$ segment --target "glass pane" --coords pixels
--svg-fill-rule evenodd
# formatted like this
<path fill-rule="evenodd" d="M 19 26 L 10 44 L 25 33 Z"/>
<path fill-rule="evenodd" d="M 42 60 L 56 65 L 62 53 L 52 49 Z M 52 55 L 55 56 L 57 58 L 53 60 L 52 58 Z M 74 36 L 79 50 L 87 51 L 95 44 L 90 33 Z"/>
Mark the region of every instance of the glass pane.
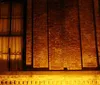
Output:
<path fill-rule="evenodd" d="M 12 19 L 12 23 L 11 32 L 13 34 L 21 34 L 22 33 L 23 25 L 23 20 L 21 19 Z"/>
<path fill-rule="evenodd" d="M 21 55 L 22 51 L 21 53 L 22 49 L 22 38 L 20 37 L 16 37 L 16 54 L 19 55 L 20 54 Z"/>
<path fill-rule="evenodd" d="M 22 70 L 22 56 L 20 55 L 16 55 L 16 59 L 17 63 L 16 61 L 17 66 L 17 70 Z"/>
<path fill-rule="evenodd" d="M 18 71 L 22 69 L 22 60 L 21 55 L 10 55 L 10 65 L 11 65 L 10 69 L 13 71 L 18 70 Z"/>
<path fill-rule="evenodd" d="M 6 35 L 9 31 L 10 26 L 9 19 L 5 19 L 1 20 L 3 21 L 3 33 L 6 33 Z"/>
<path fill-rule="evenodd" d="M 12 18 L 22 18 L 23 16 L 23 8 L 22 4 L 18 4 L 17 2 L 17 4 L 13 3 L 12 8 Z"/>
<path fill-rule="evenodd" d="M 0 34 L 8 34 L 9 32 L 9 25 L 10 27 L 9 19 L 0 19 Z"/>
<path fill-rule="evenodd" d="M 10 14 L 9 9 L 10 11 L 9 7 L 9 3 L 0 3 L 0 18 L 8 18 Z"/>
<path fill-rule="evenodd" d="M 0 52 L 0 62 L 2 62 L 2 54 Z"/>
<path fill-rule="evenodd" d="M 22 68 L 22 62 L 21 64 L 22 60 L 22 38 L 20 37 L 10 37 L 9 40 L 10 56 L 11 68 L 11 70 L 19 70 L 17 69 L 21 70 Z"/>
<path fill-rule="evenodd" d="M 0 71 L 7 71 L 8 69 L 8 38 L 6 37 L 0 37 L 0 66 L 3 68 L 0 68 Z M 3 66 L 2 67 L 2 65 L 3 65 Z"/>
<path fill-rule="evenodd" d="M 4 66 L 1 66 L 3 71 L 8 71 L 8 62 L 7 57 L 8 59 L 8 54 L 3 54 L 2 57 L 3 61 L 2 59 L 2 64 L 0 64 Z"/>
<path fill-rule="evenodd" d="M 7 64 L 8 60 L 7 62 L 8 58 L 8 54 L 4 54 L 3 52 L 2 57 L 2 58 L 5 62 L 6 61 Z"/>
<path fill-rule="evenodd" d="M 11 55 L 15 55 L 16 53 L 16 37 L 10 37 L 9 41 L 10 39 L 9 43 L 10 53 Z"/>
<path fill-rule="evenodd" d="M 3 49 L 2 47 L 3 53 L 8 53 L 8 37 L 3 37 L 2 41 Z"/>
<path fill-rule="evenodd" d="M 27 16 L 28 20 L 30 18 L 32 18 L 32 0 L 28 0 L 27 3 Z"/>
<path fill-rule="evenodd" d="M 3 23 L 2 19 L 0 19 L 0 34 L 1 34 L 3 30 L 3 25 L 2 27 Z"/>
<path fill-rule="evenodd" d="M 16 56 L 14 55 L 10 55 L 10 69 L 11 71 L 15 71 L 16 69 Z"/>

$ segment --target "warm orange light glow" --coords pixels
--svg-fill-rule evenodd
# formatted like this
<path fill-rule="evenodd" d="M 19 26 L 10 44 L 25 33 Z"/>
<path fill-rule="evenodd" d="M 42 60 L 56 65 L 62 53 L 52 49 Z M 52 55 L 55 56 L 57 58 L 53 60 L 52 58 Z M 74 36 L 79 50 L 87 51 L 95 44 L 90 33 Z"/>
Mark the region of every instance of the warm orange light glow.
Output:
<path fill-rule="evenodd" d="M 98 5 L 97 5 L 99 2 L 95 0 L 87 0 L 89 1 L 81 0 L 71 0 L 73 1 L 67 0 L 53 0 L 55 1 L 47 0 L 38 0 L 40 1 L 34 0 L 27 0 L 25 4 L 27 4 L 25 7 L 24 2 L 19 2 L 20 0 L 17 2 L 12 0 L 11 3 L 8 1 L 2 0 L 4 1 L 0 1 L 0 65 L 6 63 L 6 67 L 12 70 L 12 67 L 19 70 L 21 68 L 19 68 L 22 62 L 22 66 L 23 70 L 75 70 L 96 70 L 100 68 L 100 59 L 99 55 L 100 47 L 99 43 L 100 33 L 99 21 L 100 22 L 98 15 Z"/>
<path fill-rule="evenodd" d="M 100 85 L 100 80 L 99 82 L 100 78 L 100 72 L 91 72 L 93 71 L 87 72 L 83 72 L 83 71 L 81 72 L 22 72 L 14 73 L 16 72 L 9 73 L 5 73 L 5 75 L 0 75 L 0 85 L 10 85 L 10 83 L 11 81 L 11 84 L 18 85 Z M 7 83 L 4 82 L 8 81 L 7 82 Z M 15 84 L 14 83 L 15 81 Z"/>
<path fill-rule="evenodd" d="M 10 58 L 12 60 L 16 59 L 15 58 L 15 55 L 11 55 Z"/>
<path fill-rule="evenodd" d="M 8 57 L 8 55 L 7 54 L 3 54 L 2 57 L 2 59 L 6 61 Z"/>

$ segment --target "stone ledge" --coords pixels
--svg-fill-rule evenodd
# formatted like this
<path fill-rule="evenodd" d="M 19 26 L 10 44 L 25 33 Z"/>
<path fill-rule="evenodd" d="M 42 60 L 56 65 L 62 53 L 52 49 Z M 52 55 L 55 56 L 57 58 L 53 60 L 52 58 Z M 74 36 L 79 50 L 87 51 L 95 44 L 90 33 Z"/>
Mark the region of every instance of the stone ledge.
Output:
<path fill-rule="evenodd" d="M 50 72 L 46 71 L 33 71 L 35 72 L 31 71 L 23 72 L 24 71 L 20 72 L 22 71 L 18 72 L 5 72 L 1 73 L 0 78 L 0 85 L 100 85 L 100 71 L 65 71 L 67 72 L 63 71 L 48 71 Z"/>

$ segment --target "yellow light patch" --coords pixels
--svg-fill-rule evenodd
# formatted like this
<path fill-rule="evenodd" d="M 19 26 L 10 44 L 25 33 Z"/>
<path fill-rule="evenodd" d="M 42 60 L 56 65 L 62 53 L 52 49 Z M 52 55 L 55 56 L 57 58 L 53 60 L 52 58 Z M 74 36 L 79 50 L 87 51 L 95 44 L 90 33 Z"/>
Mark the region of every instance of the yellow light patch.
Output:
<path fill-rule="evenodd" d="M 63 71 L 59 72 L 61 71 L 57 72 L 58 71 L 54 72 L 53 71 L 49 72 L 45 72 L 47 71 L 43 72 L 39 71 L 40 72 L 17 72 L 3 73 L 6 75 L 2 75 L 1 73 L 0 78 L 0 85 L 100 85 L 100 72 L 98 71 L 99 72 L 95 71 L 94 72 L 92 71 L 81 71 L 83 72 L 78 71 L 74 72 L 75 71 L 67 72 L 61 72 Z"/>

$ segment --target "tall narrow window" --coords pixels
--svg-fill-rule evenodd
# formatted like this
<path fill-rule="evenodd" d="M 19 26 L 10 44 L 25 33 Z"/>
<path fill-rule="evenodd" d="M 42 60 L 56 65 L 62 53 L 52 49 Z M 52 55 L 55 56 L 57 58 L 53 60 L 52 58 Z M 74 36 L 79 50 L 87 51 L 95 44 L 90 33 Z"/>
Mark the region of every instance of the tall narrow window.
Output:
<path fill-rule="evenodd" d="M 10 0 L 8 1 L 0 2 L 0 65 L 4 64 L 2 65 L 4 65 L 2 69 L 0 69 L 1 70 L 21 70 L 22 68 L 22 41 L 23 25 L 23 4 L 19 3 L 20 2 L 13 1 L 11 2 Z"/>

